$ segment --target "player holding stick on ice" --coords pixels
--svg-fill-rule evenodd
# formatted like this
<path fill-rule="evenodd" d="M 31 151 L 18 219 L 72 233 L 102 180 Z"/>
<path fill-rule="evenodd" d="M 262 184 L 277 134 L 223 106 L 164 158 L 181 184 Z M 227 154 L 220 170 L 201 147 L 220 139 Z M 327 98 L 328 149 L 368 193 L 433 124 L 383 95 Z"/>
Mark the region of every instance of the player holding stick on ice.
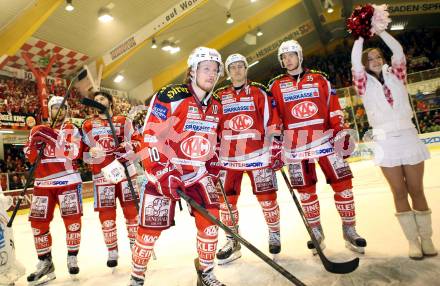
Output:
<path fill-rule="evenodd" d="M 217 90 L 215 94 L 222 104 L 222 115 L 219 126 L 219 136 L 221 140 L 219 152 L 221 164 L 226 169 L 221 171 L 220 178 L 227 196 L 227 202 L 223 201 L 220 205 L 220 217 L 222 222 L 231 228 L 238 230 L 239 214 L 237 208 L 237 202 L 240 194 L 243 175 L 246 171 L 250 178 L 253 192 L 261 206 L 269 231 L 269 252 L 276 255 L 281 251 L 279 206 L 276 199 L 277 183 L 275 174 L 276 168 L 281 167 L 281 159 L 271 155 L 271 143 L 280 145 L 280 142 L 268 137 L 276 129 L 273 111 L 272 98 L 264 85 L 247 80 L 248 64 L 246 58 L 239 54 L 232 54 L 226 59 L 225 66 L 227 73 L 231 79 L 231 84 Z M 228 234 L 227 241 L 217 254 L 218 264 L 225 264 L 241 257 L 240 244 Z M 234 220 L 229 213 L 227 203 L 229 202 Z M 278 152 L 280 155 L 280 149 L 275 148 Z"/>

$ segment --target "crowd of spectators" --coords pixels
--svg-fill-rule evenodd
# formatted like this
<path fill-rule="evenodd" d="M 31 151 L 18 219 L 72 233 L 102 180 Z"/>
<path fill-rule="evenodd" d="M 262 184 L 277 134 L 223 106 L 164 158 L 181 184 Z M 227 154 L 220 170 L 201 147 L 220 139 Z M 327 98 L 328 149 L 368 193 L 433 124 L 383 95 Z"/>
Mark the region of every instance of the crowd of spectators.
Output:
<path fill-rule="evenodd" d="M 40 118 L 41 106 L 38 97 L 36 83 L 31 81 L 3 76 L 0 75 L 0 113 L 11 113 L 32 114 L 38 119 Z M 80 103 L 80 94 L 73 88 L 69 97 L 68 102 L 70 109 L 71 117 L 78 118 L 87 118 L 93 114 L 93 109 L 86 107 Z M 131 107 L 128 98 L 114 96 L 115 104 L 115 113 L 120 114 L 127 115 Z M 59 96 L 64 96 L 66 92 L 67 88 L 61 85 L 48 85 L 48 93 Z"/>

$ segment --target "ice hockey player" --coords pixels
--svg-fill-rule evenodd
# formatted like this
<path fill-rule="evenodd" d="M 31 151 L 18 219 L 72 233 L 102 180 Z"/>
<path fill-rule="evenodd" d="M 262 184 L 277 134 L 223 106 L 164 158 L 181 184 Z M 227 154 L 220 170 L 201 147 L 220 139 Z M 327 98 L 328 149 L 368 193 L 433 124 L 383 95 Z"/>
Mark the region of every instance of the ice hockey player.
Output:
<path fill-rule="evenodd" d="M 64 97 L 52 96 L 48 103 L 50 121 L 57 120 L 54 128 L 44 125 L 39 125 L 32 128 L 29 138 L 24 149 L 26 158 L 33 164 L 37 158 L 40 149 L 44 147 L 44 152 L 36 168 L 33 194 L 29 217 L 34 237 L 35 246 L 39 261 L 35 272 L 31 273 L 27 278 L 30 285 L 38 285 L 46 282 L 55 279 L 55 270 L 51 253 L 52 239 L 50 231 L 50 223 L 53 217 L 55 207 L 57 203 L 65 225 L 67 249 L 68 250 L 67 263 L 68 270 L 71 275 L 79 274 L 79 269 L 77 261 L 77 255 L 80 247 L 82 206 L 82 183 L 80 175 L 77 169 L 77 164 L 76 160 L 80 158 L 82 153 L 82 144 L 80 130 L 66 118 L 68 108 L 67 104 L 60 109 Z M 54 118 L 60 108 L 58 119 Z"/>
<path fill-rule="evenodd" d="M 110 116 L 116 132 L 120 145 L 116 146 L 108 120 L 105 113 L 99 113 L 93 117 L 84 121 L 82 126 L 83 140 L 85 144 L 84 153 L 84 160 L 90 164 L 92 170 L 94 186 L 94 208 L 99 214 L 104 240 L 108 250 L 108 255 L 107 266 L 113 268 L 117 266 L 119 257 L 118 252 L 118 245 L 116 219 L 116 198 L 120 202 L 126 222 L 127 232 L 131 247 L 133 246 L 137 230 L 137 212 L 135 202 L 135 198 L 133 197 L 126 178 L 117 183 L 108 181 L 104 176 L 102 169 L 116 160 L 126 163 L 132 180 L 135 193 L 138 196 L 136 181 L 136 170 L 134 165 L 131 161 L 127 161 L 129 153 L 132 153 L 131 138 L 133 134 L 133 127 L 131 121 L 124 116 L 113 114 L 114 106 L 113 98 L 109 93 L 102 91 L 94 92 L 94 100 L 107 107 Z"/>
<path fill-rule="evenodd" d="M 271 151 L 270 144 L 273 138 L 269 138 L 269 133 L 278 129 L 273 123 L 272 98 L 264 85 L 247 80 L 247 74 L 248 64 L 246 58 L 240 54 L 232 54 L 226 59 L 225 68 L 231 80 L 231 84 L 217 90 L 215 96 L 222 102 L 222 114 L 219 126 L 219 136 L 221 140 L 220 151 L 220 160 L 225 170 L 221 171 L 220 178 L 226 193 L 234 219 L 230 216 L 226 202 L 222 201 L 220 208 L 220 220 L 229 227 L 238 229 L 239 215 L 237 208 L 237 201 L 240 195 L 242 178 L 245 172 L 249 175 L 253 192 L 260 204 L 269 230 L 269 252 L 276 255 L 281 251 L 280 232 L 280 223 L 279 208 L 276 198 L 277 182 L 273 163 L 282 161 L 271 160 Z M 240 244 L 231 236 L 227 235 L 227 242 L 219 251 L 216 256 L 220 265 L 225 264 L 241 257 Z"/>
<path fill-rule="evenodd" d="M 324 235 L 320 220 L 320 208 L 316 190 L 317 179 L 315 169 L 315 161 L 318 162 L 334 192 L 334 200 L 342 222 L 343 237 L 349 249 L 362 253 L 366 244 L 366 240 L 357 234 L 355 227 L 355 208 L 352 187 L 352 173 L 348 164 L 344 158 L 349 155 L 354 147 L 354 142 L 343 127 L 343 115 L 337 96 L 323 73 L 302 68 L 303 56 L 302 48 L 296 40 L 289 40 L 282 43 L 278 50 L 278 59 L 281 65 L 287 72 L 271 80 L 270 89 L 274 98 L 284 129 L 283 140 L 283 160 L 289 167 L 289 173 L 292 185 L 299 193 L 305 215 L 314 233 L 322 248 L 324 248 Z M 308 246 L 316 254 L 313 244 L 309 241 Z"/>
<path fill-rule="evenodd" d="M 141 202 L 140 222 L 132 257 L 131 286 L 143 285 L 146 268 L 153 251 L 154 244 L 163 230 L 167 229 L 174 224 L 174 208 L 179 196 L 176 191 L 180 189 L 218 218 L 219 214 L 219 197 L 212 178 L 207 172 L 205 164 L 212 157 L 217 141 L 217 129 L 219 118 L 219 104 L 214 102 L 212 92 L 217 81 L 223 72 L 223 65 L 220 54 L 216 50 L 204 47 L 198 47 L 189 55 L 186 84 L 169 85 L 162 88 L 152 98 L 150 107 L 145 120 L 143 135 L 142 150 L 147 155 L 143 159 L 143 165 L 147 173 L 148 182 L 142 191 Z M 218 227 L 206 219 L 196 210 L 192 210 L 197 230 L 197 246 L 198 258 L 194 259 L 198 278 L 197 286 L 222 286 L 213 273 L 215 255 L 218 238 Z"/>

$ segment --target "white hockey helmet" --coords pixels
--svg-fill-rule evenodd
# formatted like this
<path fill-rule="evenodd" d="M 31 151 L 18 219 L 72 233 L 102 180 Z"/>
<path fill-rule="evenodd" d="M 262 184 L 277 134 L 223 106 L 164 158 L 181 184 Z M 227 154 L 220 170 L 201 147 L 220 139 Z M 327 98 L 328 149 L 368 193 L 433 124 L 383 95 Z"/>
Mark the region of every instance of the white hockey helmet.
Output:
<path fill-rule="evenodd" d="M 285 67 L 282 60 L 282 54 L 290 52 L 294 52 L 297 54 L 299 62 L 298 67 L 299 68 L 301 67 L 303 60 L 303 53 L 301 45 L 295 40 L 290 40 L 282 42 L 282 43 L 278 49 L 278 59 L 282 68 L 286 68 Z"/>
<path fill-rule="evenodd" d="M 196 71 L 199 63 L 205 61 L 214 61 L 218 63 L 219 65 L 218 78 L 222 76 L 224 72 L 224 69 L 222 59 L 220 54 L 217 50 L 205 47 L 197 47 L 197 48 L 193 50 L 188 59 L 187 64 L 194 72 Z"/>
<path fill-rule="evenodd" d="M 229 76 L 230 76 L 229 71 L 229 65 L 233 63 L 242 61 L 244 63 L 246 70 L 248 67 L 248 63 L 246 59 L 247 58 L 242 55 L 237 53 L 235 54 L 233 54 L 229 55 L 225 62 L 225 68 L 228 75 Z"/>
<path fill-rule="evenodd" d="M 58 105 L 60 106 L 64 98 L 60 96 L 51 96 L 48 102 L 49 117 L 51 117 L 51 111 L 53 106 Z M 66 100 L 65 105 L 68 110 L 68 104 Z"/>

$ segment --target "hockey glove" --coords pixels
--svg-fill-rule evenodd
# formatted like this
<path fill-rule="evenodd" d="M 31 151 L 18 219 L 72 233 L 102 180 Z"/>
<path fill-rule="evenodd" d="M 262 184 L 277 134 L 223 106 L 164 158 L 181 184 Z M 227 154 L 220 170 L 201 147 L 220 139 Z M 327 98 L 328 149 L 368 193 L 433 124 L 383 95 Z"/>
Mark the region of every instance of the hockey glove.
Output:
<path fill-rule="evenodd" d="M 40 126 L 37 131 L 36 131 L 32 137 L 31 142 L 32 145 L 36 146 L 40 143 L 37 142 L 43 142 L 53 147 L 54 148 L 56 147 L 57 143 L 58 134 L 51 128 L 47 126 Z"/>
<path fill-rule="evenodd" d="M 170 198 L 174 200 L 179 200 L 180 196 L 177 193 L 177 189 L 184 190 L 184 185 L 181 179 L 181 175 L 174 165 L 168 162 L 166 166 L 159 166 L 155 168 L 150 172 L 147 173 L 148 184 L 153 184 L 157 191 L 161 194 Z"/>

